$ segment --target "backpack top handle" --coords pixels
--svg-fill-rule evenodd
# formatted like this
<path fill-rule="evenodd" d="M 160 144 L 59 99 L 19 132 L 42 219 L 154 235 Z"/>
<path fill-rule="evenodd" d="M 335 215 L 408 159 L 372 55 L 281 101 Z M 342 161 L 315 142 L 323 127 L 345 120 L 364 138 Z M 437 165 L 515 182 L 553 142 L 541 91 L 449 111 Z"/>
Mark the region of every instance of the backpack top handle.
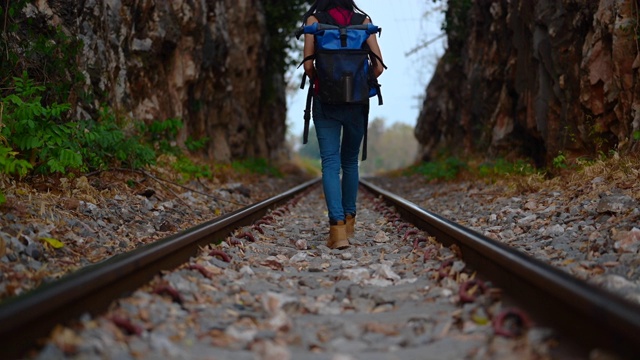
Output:
<path fill-rule="evenodd" d="M 350 25 L 343 27 L 340 26 L 321 23 L 313 23 L 312 25 L 308 25 L 302 26 L 297 30 L 295 34 L 298 40 L 302 34 L 309 34 L 320 35 L 324 32 L 328 30 L 336 30 L 341 31 L 342 28 L 346 31 L 351 30 L 361 30 L 366 31 L 369 35 L 377 33 L 380 35 L 382 31 L 382 28 L 372 24 Z"/>

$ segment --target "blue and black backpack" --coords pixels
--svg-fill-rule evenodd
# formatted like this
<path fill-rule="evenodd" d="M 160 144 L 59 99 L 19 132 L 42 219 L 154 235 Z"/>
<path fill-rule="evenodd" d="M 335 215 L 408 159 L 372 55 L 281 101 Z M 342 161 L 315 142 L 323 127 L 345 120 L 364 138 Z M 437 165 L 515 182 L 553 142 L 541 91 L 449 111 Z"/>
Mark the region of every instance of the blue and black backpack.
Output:
<path fill-rule="evenodd" d="M 354 13 L 350 25 L 346 26 L 339 26 L 330 14 L 323 12 L 314 13 L 319 22 L 301 27 L 296 34 L 298 39 L 304 34 L 313 34 L 315 38 L 315 50 L 314 54 L 304 59 L 298 67 L 302 66 L 307 61 L 315 61 L 318 85 L 317 96 L 321 102 L 332 104 L 369 104 L 369 98 L 377 95 L 379 105 L 383 105 L 381 87 L 373 71 L 373 64 L 379 61 L 387 69 L 381 58 L 371 51 L 366 42 L 370 35 L 381 34 L 381 28 L 370 23 L 365 25 L 366 15 Z M 311 102 L 313 97 L 315 79 L 312 79 L 308 92 L 304 116 L 305 124 L 303 136 L 303 144 L 308 143 L 308 132 L 311 115 Z M 366 145 L 367 135 L 365 130 L 362 160 L 366 160 Z M 305 88 L 306 76 L 304 73 L 302 77 L 301 89 Z M 368 106 L 366 106 L 365 122 L 368 122 Z"/>

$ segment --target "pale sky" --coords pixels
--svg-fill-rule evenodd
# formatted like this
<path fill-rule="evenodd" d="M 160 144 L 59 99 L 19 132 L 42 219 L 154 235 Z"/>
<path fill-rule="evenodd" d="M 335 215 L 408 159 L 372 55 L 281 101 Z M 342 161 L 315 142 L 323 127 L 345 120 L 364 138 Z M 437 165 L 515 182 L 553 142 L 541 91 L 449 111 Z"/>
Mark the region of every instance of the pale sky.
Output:
<path fill-rule="evenodd" d="M 388 68 L 379 79 L 382 86 L 384 105 L 378 106 L 376 97 L 371 99 L 370 121 L 377 117 L 385 119 L 387 127 L 396 121 L 415 126 L 426 87 L 432 76 L 437 59 L 443 54 L 446 41 L 443 37 L 413 55 L 406 55 L 420 44 L 436 38 L 442 34 L 441 27 L 443 16 L 440 9 L 434 6 L 442 6 L 440 1 L 435 4 L 430 0 L 360 0 L 355 3 L 372 17 L 374 23 L 382 28 L 382 35 L 378 39 L 385 62 Z M 307 89 L 299 91 L 299 82 L 303 71 L 301 67 L 295 73 L 293 80 L 298 86 L 298 90 L 288 98 L 288 109 L 287 122 L 290 133 L 301 137 L 303 126 L 303 113 Z"/>

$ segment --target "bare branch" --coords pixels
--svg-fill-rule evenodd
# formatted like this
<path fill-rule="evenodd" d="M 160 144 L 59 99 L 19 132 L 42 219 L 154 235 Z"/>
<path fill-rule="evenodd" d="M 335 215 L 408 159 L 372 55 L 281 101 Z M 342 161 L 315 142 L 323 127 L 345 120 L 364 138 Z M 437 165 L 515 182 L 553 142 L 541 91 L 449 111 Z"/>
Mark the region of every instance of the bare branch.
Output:
<path fill-rule="evenodd" d="M 423 49 L 428 47 L 430 45 L 446 36 L 446 33 L 441 34 L 435 38 L 426 41 L 418 45 L 406 53 L 405 52 L 405 56 L 409 56 L 413 55 Z"/>

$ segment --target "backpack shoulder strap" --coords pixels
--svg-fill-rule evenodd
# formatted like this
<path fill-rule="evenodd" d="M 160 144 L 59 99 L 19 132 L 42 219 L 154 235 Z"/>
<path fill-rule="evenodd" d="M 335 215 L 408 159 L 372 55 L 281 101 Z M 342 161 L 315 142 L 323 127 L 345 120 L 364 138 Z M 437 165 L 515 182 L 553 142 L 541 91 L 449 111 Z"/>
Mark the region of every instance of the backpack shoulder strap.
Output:
<path fill-rule="evenodd" d="M 318 20 L 318 22 L 324 24 L 337 25 L 333 17 L 327 12 L 316 12 L 316 13 L 312 15 L 315 16 Z"/>
<path fill-rule="evenodd" d="M 351 20 L 351 25 L 359 25 L 363 24 L 367 17 L 366 16 L 366 15 L 358 13 L 354 13 Z"/>
<path fill-rule="evenodd" d="M 327 12 L 317 12 L 312 16 L 315 16 L 318 20 L 321 23 L 333 25 L 338 25 L 333 17 Z M 363 24 L 367 17 L 363 14 L 357 13 L 353 13 L 351 20 L 350 25 L 359 25 Z"/>

